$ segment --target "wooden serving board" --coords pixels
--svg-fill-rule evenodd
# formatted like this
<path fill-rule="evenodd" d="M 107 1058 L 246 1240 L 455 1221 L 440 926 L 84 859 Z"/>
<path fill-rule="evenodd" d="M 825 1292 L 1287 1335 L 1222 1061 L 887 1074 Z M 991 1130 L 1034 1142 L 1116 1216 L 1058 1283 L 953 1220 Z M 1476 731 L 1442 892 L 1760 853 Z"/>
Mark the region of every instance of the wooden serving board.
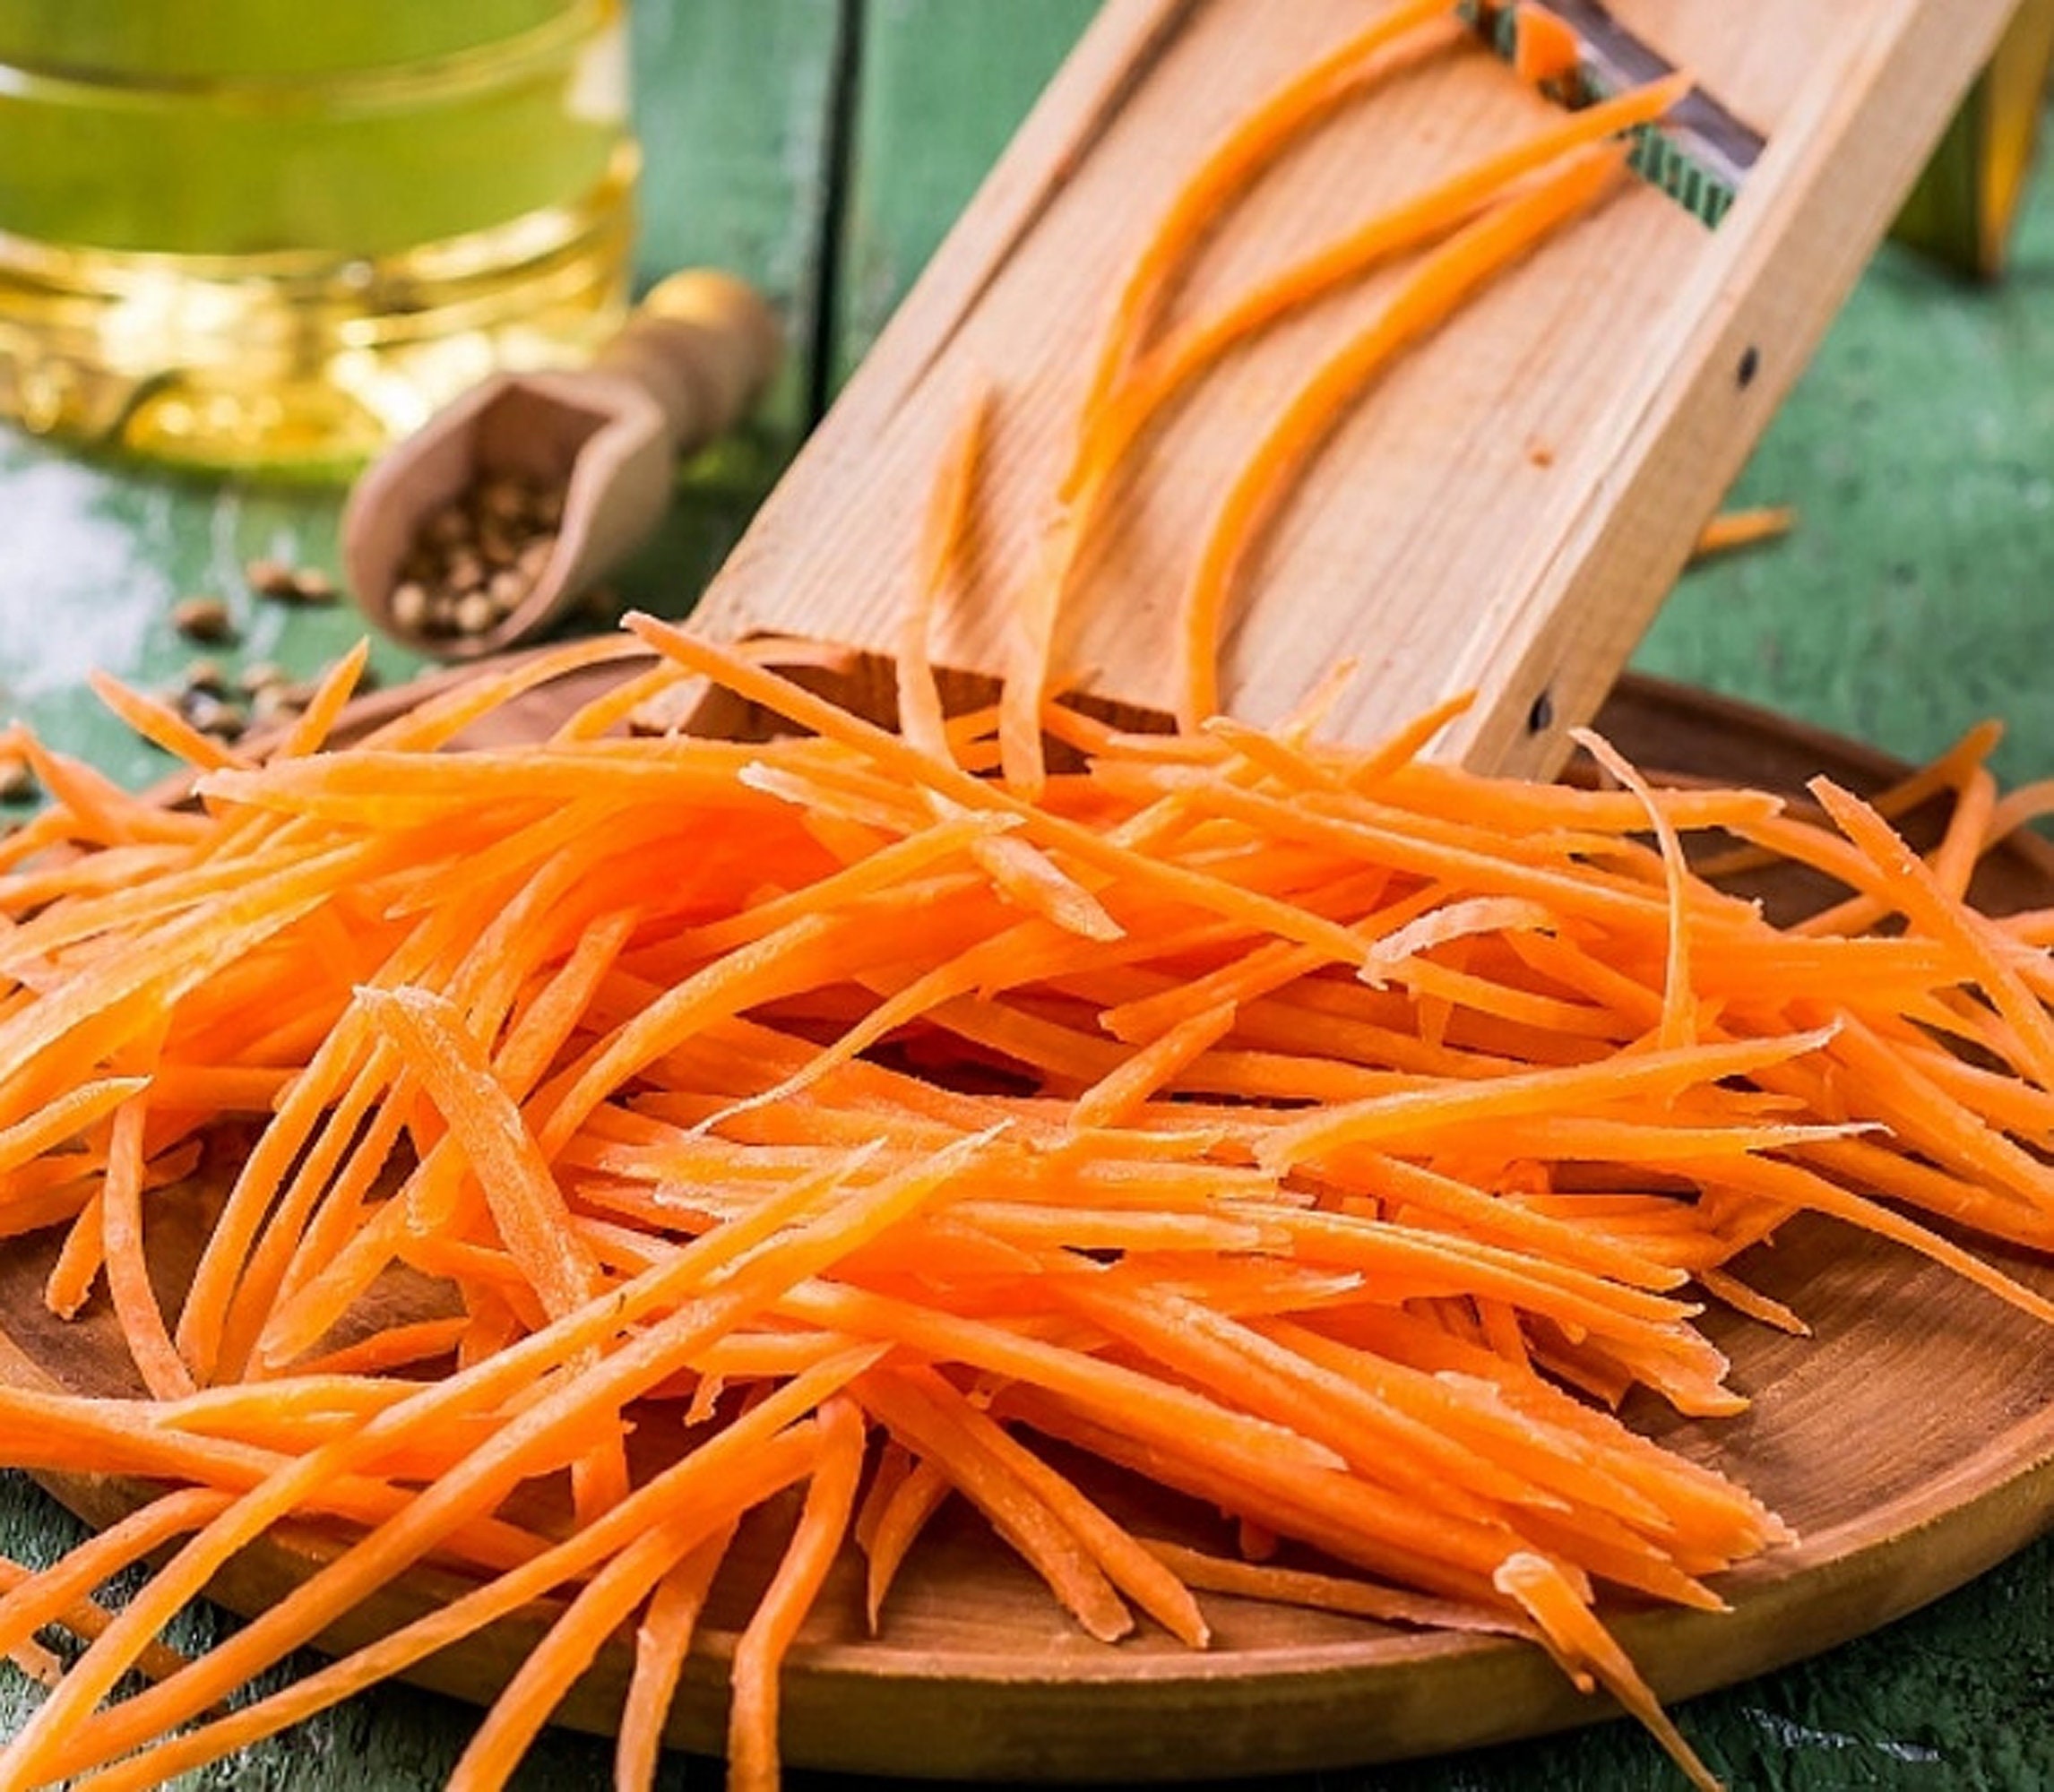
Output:
<path fill-rule="evenodd" d="M 785 1676 L 783 1740 L 791 1764 L 905 1776 L 1098 1782 L 1187 1778 L 1195 1760 L 1221 1774 L 1299 1770 L 1439 1752 L 1592 1722 L 1611 1707 L 1577 1694 L 1540 1652 L 1505 1641 L 1412 1633 L 1326 1615 L 1208 1596 L 1215 1646 L 1195 1654 L 1151 1627 L 1112 1648 L 1086 1639 L 975 1517 L 946 1510 L 908 1561 L 878 1638 L 862 1633 L 859 1565 L 841 1564 Z M 1816 1335 L 1797 1340 L 1717 1313 L 1707 1322 L 1752 1409 L 1731 1422 L 1680 1422 L 1652 1401 L 1628 1411 L 1635 1423 L 1746 1483 L 1796 1527 L 1801 1540 L 1717 1581 L 1733 1610 L 1722 1615 L 1609 1605 L 1604 1614 L 1663 1698 L 1677 1700 L 1833 1647 L 1951 1590 L 2024 1545 L 2054 1521 L 2054 1352 L 2033 1322 L 1925 1262 L 1843 1228 L 1799 1218 L 1742 1266 L 1748 1279 L 1800 1312 Z M 1621 747 L 1648 767 L 1791 791 L 1821 770 L 1854 788 L 1875 788 L 1899 770 L 1868 751 L 1674 686 L 1627 679 L 1600 719 Z M 39 1294 L 58 1240 L 49 1234 L 0 1245 L 0 1379 L 97 1395 L 137 1390 L 117 1330 L 101 1305 L 68 1324 L 47 1314 Z M 772 1510 L 746 1536 L 719 1588 L 673 1717 L 676 1744 L 715 1753 L 724 1734 L 725 1673 L 735 1639 L 772 1563 L 790 1509 Z M 503 1684 L 542 1631 L 540 1616 L 508 1622 L 423 1665 L 421 1683 L 480 1702 Z M 311 1534 L 285 1533 L 244 1551 L 212 1590 L 233 1610 L 264 1610 L 325 1553 Z M 2054 900 L 2054 851 L 2021 838 L 1991 857 L 1979 899 L 1996 910 Z M 1095 1490 L 1140 1529 L 1228 1546 L 1209 1516 L 1174 1496 L 1109 1478 Z M 418 1570 L 324 1640 L 347 1648 L 453 1597 L 453 1579 Z M 622 669 L 613 667 L 538 691 L 495 723 L 494 739 L 539 735 Z M 614 1723 L 631 1659 L 617 1643 L 574 1693 L 561 1719 L 599 1732 Z M 173 1313 L 199 1239 L 160 1216 L 154 1208 L 151 1238 L 160 1297 Z M 91 1523 L 105 1524 L 134 1506 L 140 1490 L 125 1483 L 52 1478 L 51 1489 Z M 2054 1267 L 2001 1247 L 1981 1247 L 2009 1271 L 2054 1294 Z M 402 690 L 367 700 L 354 719 L 366 728 L 418 694 Z M 1761 892 L 1772 902 L 1797 892 L 1774 883 Z"/>

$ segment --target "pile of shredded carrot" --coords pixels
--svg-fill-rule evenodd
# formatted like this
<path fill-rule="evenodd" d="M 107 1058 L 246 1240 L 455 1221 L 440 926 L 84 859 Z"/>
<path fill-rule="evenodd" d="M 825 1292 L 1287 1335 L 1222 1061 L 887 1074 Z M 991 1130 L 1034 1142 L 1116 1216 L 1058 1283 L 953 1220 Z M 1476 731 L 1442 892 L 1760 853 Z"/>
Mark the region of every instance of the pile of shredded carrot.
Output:
<path fill-rule="evenodd" d="M 445 690 L 347 748 L 328 746 L 360 654 L 268 754 L 246 758 L 111 683 L 108 700 L 197 768 L 195 805 L 145 802 L 21 736 L 53 802 L 0 847 L 0 1236 L 63 1230 L 47 1297 L 65 1315 L 109 1303 L 136 1370 L 132 1399 L 0 1390 L 0 1459 L 37 1473 L 130 1476 L 153 1490 L 132 1516 L 40 1570 L 0 1564 L 0 1650 L 48 1676 L 50 1626 L 87 1644 L 0 1756 L 0 1786 L 144 1787 L 239 1748 L 525 1611 L 548 1628 L 470 1741 L 452 1786 L 498 1787 L 567 1690 L 609 1642 L 630 1639 L 617 1783 L 648 1785 L 695 1627 L 743 1521 L 767 1510 L 782 1551 L 732 1653 L 731 1783 L 774 1782 L 780 1667 L 845 1547 L 863 1558 L 865 1623 L 889 1633 L 898 1570 L 945 1503 L 973 1507 L 1088 1633 L 1110 1644 L 1145 1624 L 1203 1650 L 1212 1594 L 1524 1638 L 1639 1715 L 1701 1786 L 1712 1782 L 1596 1615 L 1606 1590 L 1715 1609 L 1713 1576 L 1788 1537 L 1748 1491 L 1629 1430 L 1612 1410 L 1634 1389 L 1709 1419 L 1742 1407 L 1696 1320 L 1708 1297 L 1791 1331 L 1802 1316 L 1751 1288 L 1733 1262 L 1796 1213 L 1824 1214 L 1932 1257 L 2041 1319 L 2054 1308 L 1950 1240 L 1962 1226 L 2040 1248 L 2054 1243 L 2054 917 L 1986 918 L 1964 894 L 1981 853 L 2047 804 L 2043 788 L 1996 797 L 1986 732 L 1874 803 L 1821 783 L 1815 810 L 1743 789 L 1653 788 L 1595 736 L 1589 787 L 1493 780 L 1423 757 L 1453 705 L 1362 749 L 1322 742 L 1317 707 L 1272 730 L 1213 716 L 1200 668 L 1227 573 L 1346 392 L 1588 188 L 1587 132 L 1424 207 L 1415 280 L 1284 415 L 1228 506 L 1188 626 L 1192 712 L 1176 733 L 1125 735 L 1054 699 L 1046 645 L 1092 492 L 1180 378 L 1261 319 L 1146 349 L 1163 288 L 1208 209 L 1444 9 L 1407 4 L 1268 106 L 1196 177 L 1122 300 L 1020 661 L 993 707 L 946 715 L 927 661 L 927 624 L 976 497 L 976 415 L 943 470 L 900 660 L 900 727 L 878 728 L 746 655 L 652 619 Z M 203 1656 L 184 1661 L 157 1639 L 231 1555 L 280 1530 L 319 1542 L 326 1564 Z M 424 1564 L 461 1579 L 462 1597 L 229 1710 L 221 1702 Z M 631 708 L 692 679 L 719 682 L 792 725 L 767 744 L 622 735 Z M 1686 860 L 1684 839 L 1821 872 L 1845 894 L 1781 926 Z M 629 658 L 616 684 L 532 745 L 463 750 L 464 729 L 572 671 Z M 150 1277 L 151 1234 L 200 1183 L 216 1194 L 191 1286 L 167 1312 Z M 1938 845 L 1915 853 L 1889 819 L 1941 793 L 1955 799 Z M 145 1556 L 160 1565 L 118 1610 L 95 1593 Z"/>

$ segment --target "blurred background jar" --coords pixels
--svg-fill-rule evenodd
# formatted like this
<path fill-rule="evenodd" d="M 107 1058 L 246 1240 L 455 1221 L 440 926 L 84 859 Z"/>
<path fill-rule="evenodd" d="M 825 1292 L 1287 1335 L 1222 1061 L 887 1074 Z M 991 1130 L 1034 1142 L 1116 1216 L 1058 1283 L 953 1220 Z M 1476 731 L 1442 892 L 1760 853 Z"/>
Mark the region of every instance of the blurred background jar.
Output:
<path fill-rule="evenodd" d="M 188 466 L 309 474 L 347 471 L 489 372 L 580 360 L 625 313 L 635 174 L 621 0 L 0 0 L 0 412 L 30 430 Z"/>

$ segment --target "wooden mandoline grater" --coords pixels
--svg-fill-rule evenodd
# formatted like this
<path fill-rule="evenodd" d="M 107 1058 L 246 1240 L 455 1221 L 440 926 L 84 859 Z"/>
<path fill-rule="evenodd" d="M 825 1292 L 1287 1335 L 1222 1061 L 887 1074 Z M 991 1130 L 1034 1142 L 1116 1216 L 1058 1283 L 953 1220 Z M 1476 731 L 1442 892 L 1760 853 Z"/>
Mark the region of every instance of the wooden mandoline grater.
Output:
<path fill-rule="evenodd" d="M 1545 124 L 1549 111 L 1679 67 L 1696 87 L 1636 159 L 1644 177 L 1538 249 L 1371 384 L 1262 540 L 1222 635 L 1222 706 L 1257 723 L 1275 720 L 1345 657 L 1359 665 L 1328 726 L 1364 738 L 1465 689 L 1478 700 L 1438 749 L 1488 770 L 1546 773 L 1607 692 L 1718 502 L 1877 243 L 2015 11 L 2000 0 L 1549 0 L 1580 40 L 1579 68 L 1547 99 L 1472 39 L 1506 49 L 1518 30 L 1514 5 L 1471 0 L 1469 40 L 1419 55 L 1304 136 L 1217 225 L 1172 303 L 1171 318 L 1202 314 L 1402 194 Z M 1141 240 L 1201 157 L 1259 97 L 1374 15 L 1378 0 L 1110 0 L 700 606 L 695 626 L 724 638 L 788 633 L 860 649 L 851 700 L 881 708 L 898 608 L 914 571 L 925 496 L 973 377 L 988 375 L 997 393 L 968 596 L 936 621 L 936 665 L 975 675 L 1002 665 L 1005 607 L 1035 564 L 1109 304 Z M 1118 707 L 1169 708 L 1169 618 L 1213 507 L 1269 417 L 1391 289 L 1390 274 L 1371 277 L 1230 354 L 1151 437 L 1081 569 L 1081 599 L 1057 657 Z"/>

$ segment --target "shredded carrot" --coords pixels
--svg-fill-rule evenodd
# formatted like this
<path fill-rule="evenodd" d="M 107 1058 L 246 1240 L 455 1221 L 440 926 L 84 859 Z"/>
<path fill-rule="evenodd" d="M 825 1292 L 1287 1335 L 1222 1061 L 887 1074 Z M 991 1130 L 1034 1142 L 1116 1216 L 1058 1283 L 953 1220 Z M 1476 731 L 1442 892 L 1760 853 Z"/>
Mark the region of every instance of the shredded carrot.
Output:
<path fill-rule="evenodd" d="M 1230 584 L 1278 503 L 1360 388 L 1408 344 L 1441 323 L 1471 290 L 1601 195 L 1624 167 L 1624 151 L 1602 145 L 1578 152 L 1527 192 L 1506 200 L 1425 259 L 1367 330 L 1353 339 L 1293 397 L 1266 434 L 1222 503 L 1186 597 L 1178 632 L 1181 673 L 1177 713 L 1183 727 L 1195 729 L 1219 709 L 1217 656 Z"/>
<path fill-rule="evenodd" d="M 1713 516 L 1700 530 L 1692 547 L 1693 559 L 1708 558 L 1774 540 L 1792 530 L 1797 520 L 1794 508 L 1788 506 L 1765 506 L 1722 512 Z"/>
<path fill-rule="evenodd" d="M 1536 0 L 1520 0 L 1514 13 L 1515 36 L 1514 67 L 1520 76 L 1537 86 L 1564 82 L 1580 72 L 1583 47 L 1574 30 Z"/>
<path fill-rule="evenodd" d="M 867 1433 L 859 1409 L 847 1399 L 837 1399 L 822 1408 L 820 1455 L 798 1524 L 775 1574 L 736 1646 L 728 1748 L 729 1783 L 738 1792 L 771 1792 L 777 1783 L 778 1668 L 819 1591 L 852 1516 Z"/>
<path fill-rule="evenodd" d="M 199 1768 L 526 1611 L 547 1625 L 465 1749 L 453 1787 L 497 1788 L 602 1650 L 633 1649 L 615 1785 L 645 1788 L 721 1564 L 766 1531 L 777 1558 L 731 1652 L 730 1784 L 775 1784 L 781 1667 L 823 1602 L 888 1639 L 939 1510 L 1020 1556 L 1087 1635 L 1111 1642 L 1144 1619 L 1193 1650 L 1213 1646 L 1205 1595 L 1514 1639 L 1619 1699 L 1700 1786 L 1712 1781 L 1604 1625 L 1615 1595 L 1716 1610 L 1727 1571 L 1790 1542 L 1791 1529 L 1734 1478 L 1629 1426 L 1635 1392 L 1706 1430 L 1743 1408 L 1699 1299 L 1799 1338 L 1805 1295 L 1735 1262 L 1801 1213 L 1917 1253 L 2043 1322 L 2054 1300 L 1978 1253 L 1979 1236 L 2054 1250 L 2054 913 L 1991 918 L 1969 894 L 1991 843 L 2050 806 L 2048 786 L 1998 791 L 1986 728 L 1872 802 L 1821 781 L 1814 806 L 1744 789 L 1664 788 L 1592 736 L 1606 788 L 1493 779 L 1427 759 L 1460 697 L 1358 749 L 1316 737 L 1339 676 L 1275 728 L 1214 715 L 1228 604 L 1271 518 L 1377 371 L 1493 273 L 1599 197 L 1681 77 L 1590 108 L 1453 176 L 1207 318 L 1157 327 L 1208 223 L 1307 129 L 1400 67 L 1460 41 L 1444 0 L 1404 0 L 1260 102 L 1180 187 L 1118 297 L 995 707 L 947 716 L 931 642 L 936 605 L 973 602 L 981 444 L 1011 395 L 981 389 L 945 452 L 899 639 L 895 730 L 776 669 L 784 648 L 722 645 L 653 617 L 439 688 L 354 745 L 336 745 L 364 659 L 349 655 L 270 752 L 204 743 L 153 700 L 101 680 L 109 704 L 198 771 L 194 806 L 152 806 L 12 730 L 52 804 L 0 845 L 0 1238 L 65 1226 L 46 1294 L 67 1319 L 105 1292 L 134 1386 L 98 1398 L 0 1386 L 0 1467 L 141 1478 L 163 1491 L 43 1571 L 0 1567 L 0 1652 L 45 1672 L 37 1629 L 65 1624 L 88 1645 L 0 1753 L 0 1791 L 73 1780 L 117 1792 Z M 1084 527 L 1151 421 L 1237 343 L 1382 257 L 1409 254 L 1392 301 L 1290 400 L 1227 490 L 1177 629 L 1180 731 L 1127 732 L 1056 700 L 1053 638 Z M 225 1562 L 268 1538 L 310 1564 L 294 1590 L 189 1663 L 157 1639 Z M 449 1601 L 232 1710 L 223 1702 L 427 1564 L 465 1577 Z M 634 705 L 709 682 L 793 726 L 749 743 L 618 731 Z M 1839 899 L 1783 924 L 1709 875 L 1699 846 L 1728 841 L 1755 862 L 1825 874 Z M 553 680 L 604 672 L 547 740 L 467 747 L 458 738 Z M 1543 83 L 1575 73 L 1574 36 L 1522 4 L 1520 65 Z M 176 1317 L 159 1306 L 160 1242 L 198 1226 L 203 1244 Z M 1167 1490 L 1220 1514 L 1204 1545 L 1147 1536 Z M 109 1573 L 161 1558 L 120 1612 L 91 1603 Z M 1945 802 L 1924 851 L 1894 823 Z M 107 1702 L 133 1667 L 156 1683 Z"/>

